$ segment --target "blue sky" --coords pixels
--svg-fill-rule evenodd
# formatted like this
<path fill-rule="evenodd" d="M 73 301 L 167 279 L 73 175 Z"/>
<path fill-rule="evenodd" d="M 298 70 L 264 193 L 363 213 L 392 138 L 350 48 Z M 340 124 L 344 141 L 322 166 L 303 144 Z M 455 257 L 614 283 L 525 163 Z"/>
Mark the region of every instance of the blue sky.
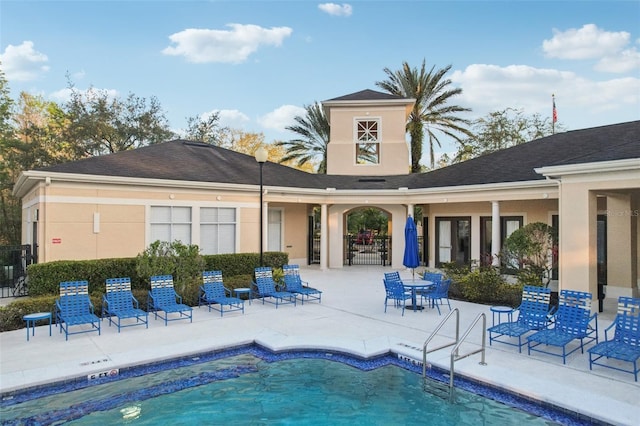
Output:
<path fill-rule="evenodd" d="M 0 5 L 0 61 L 14 98 L 23 90 L 61 103 L 68 99 L 67 74 L 80 91 L 92 86 L 124 98 L 130 93 L 146 98 L 157 97 L 174 131 L 186 128 L 186 118 L 219 110 L 224 125 L 264 134 L 266 142 L 289 139 L 293 135 L 283 129 L 309 104 L 366 89 L 379 90 L 374 82 L 386 79 L 384 68 L 398 70 L 405 61 L 418 68 L 425 59 L 428 68 L 453 65 L 448 77 L 464 91 L 455 103 L 472 109 L 469 119 L 510 107 L 523 109 L 526 114 L 551 115 L 551 95 L 555 94 L 559 123 L 571 130 L 640 119 L 640 1 L 356 1 L 333 3 L 310 1 L 55 1 L 1 0 Z M 446 144 L 439 152 L 456 150 Z"/>

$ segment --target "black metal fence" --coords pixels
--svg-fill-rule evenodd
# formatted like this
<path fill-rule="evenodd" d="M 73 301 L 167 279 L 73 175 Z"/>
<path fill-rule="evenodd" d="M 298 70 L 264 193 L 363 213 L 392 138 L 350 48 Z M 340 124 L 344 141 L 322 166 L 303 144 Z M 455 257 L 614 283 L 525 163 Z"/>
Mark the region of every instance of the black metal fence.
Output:
<path fill-rule="evenodd" d="M 344 238 L 344 265 L 376 265 L 389 266 L 391 263 L 391 237 L 387 236 L 377 236 L 363 239 L 352 235 L 346 235 Z"/>
<path fill-rule="evenodd" d="M 375 265 L 390 266 L 392 249 L 390 236 L 376 236 L 369 239 L 363 239 L 353 235 L 344 235 L 344 246 L 343 261 L 343 265 Z M 308 260 L 308 264 L 320 264 L 320 236 L 309 237 Z M 419 258 L 421 261 L 421 266 L 425 264 L 424 240 L 422 236 L 418 237 Z"/>
<path fill-rule="evenodd" d="M 26 283 L 27 279 L 26 270 L 27 266 L 33 263 L 38 263 L 34 253 L 37 253 L 36 247 L 29 245 L 22 245 L 18 246 L 0 246 L 0 262 L 1 266 L 0 275 L 0 298 L 27 296 L 27 288 Z"/>
<path fill-rule="evenodd" d="M 308 261 L 309 264 L 320 264 L 320 236 L 312 236 L 309 238 Z"/>

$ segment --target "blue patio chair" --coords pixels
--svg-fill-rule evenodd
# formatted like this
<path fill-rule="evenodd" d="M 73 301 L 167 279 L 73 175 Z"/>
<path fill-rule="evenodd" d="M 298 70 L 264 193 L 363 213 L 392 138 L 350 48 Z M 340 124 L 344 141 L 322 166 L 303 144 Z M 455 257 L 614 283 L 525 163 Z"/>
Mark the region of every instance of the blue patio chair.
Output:
<path fill-rule="evenodd" d="M 218 310 L 222 317 L 225 310 L 225 306 L 227 307 L 226 311 L 242 311 L 244 314 L 244 301 L 237 297 L 233 297 L 231 291 L 223 285 L 222 271 L 203 271 L 202 275 L 203 283 L 200 287 L 199 302 L 199 306 L 204 305 L 208 305 L 210 312 L 211 309 Z"/>
<path fill-rule="evenodd" d="M 394 281 L 402 281 L 402 280 L 398 271 L 394 271 L 392 272 L 385 272 L 384 274 L 384 278 L 385 280 Z"/>
<path fill-rule="evenodd" d="M 451 279 L 446 279 L 436 283 L 435 287 L 431 290 L 426 292 L 421 293 L 422 299 L 426 298 L 431 306 L 437 308 L 439 315 L 441 315 L 440 306 L 444 306 L 445 301 L 451 311 L 451 307 L 448 295 L 451 282 Z"/>
<path fill-rule="evenodd" d="M 154 312 L 155 320 L 159 317 L 165 321 L 165 326 L 168 325 L 168 321 L 172 321 L 184 319 L 189 319 L 192 323 L 192 307 L 182 303 L 182 297 L 175 292 L 172 275 L 157 275 L 150 278 L 151 290 L 148 292 L 147 307 L 148 312 Z M 170 318 L 170 314 L 178 313 L 178 318 Z M 164 315 L 158 313 L 164 311 Z"/>
<path fill-rule="evenodd" d="M 398 271 L 395 271 L 391 272 L 385 272 L 384 275 L 383 282 L 385 286 L 385 292 L 387 288 L 387 282 L 390 281 L 398 281 L 402 282 L 402 280 Z M 385 300 L 385 310 L 386 308 L 386 304 L 387 302 L 385 298 Z"/>
<path fill-rule="evenodd" d="M 317 300 L 320 304 L 321 302 L 322 291 L 309 286 L 308 282 L 301 280 L 299 269 L 299 265 L 293 264 L 283 265 L 284 281 L 286 290 L 300 296 L 303 305 L 306 297 L 306 301 L 313 300 Z"/>
<path fill-rule="evenodd" d="M 266 301 L 275 304 L 276 308 L 282 304 L 291 304 L 296 305 L 296 295 L 288 291 L 280 291 L 276 289 L 276 285 L 273 279 L 272 268 L 270 267 L 257 267 L 254 272 L 255 276 L 255 280 L 252 284 L 256 290 L 254 293 L 255 297 L 262 299 L 263 305 Z"/>
<path fill-rule="evenodd" d="M 552 322 L 545 329 L 535 332 L 527 338 L 529 356 L 533 350 L 551 355 L 562 357 L 563 363 L 566 363 L 566 357 L 579 349 L 584 353 L 584 345 L 593 341 L 598 342 L 597 319 L 597 313 L 591 313 L 591 305 L 592 297 L 591 293 L 568 290 L 561 290 L 559 297 L 559 303 L 557 312 Z M 542 344 L 546 348 L 551 345 L 563 349 L 560 354 L 554 351 L 542 349 Z M 579 345 L 567 352 L 567 346 L 575 340 L 579 340 Z"/>
<path fill-rule="evenodd" d="M 434 272 L 425 272 L 422 277 L 423 280 L 429 281 L 434 283 L 438 283 L 443 280 L 443 274 Z"/>
<path fill-rule="evenodd" d="M 385 288 L 385 294 L 384 311 L 386 314 L 389 301 L 393 301 L 394 307 L 398 308 L 402 307 L 402 316 L 404 316 L 405 309 L 407 300 L 412 300 L 412 296 L 411 292 L 406 291 L 402 281 L 398 280 L 384 278 L 383 281 Z"/>
<path fill-rule="evenodd" d="M 68 281 L 59 283 L 59 297 L 55 302 L 55 313 L 56 323 L 60 325 L 60 332 L 65 331 L 65 341 L 70 334 L 77 334 L 97 331 L 99 336 L 101 333 L 101 322 L 99 317 L 94 314 L 94 307 L 89 297 L 87 281 Z M 84 327 L 78 331 L 71 332 L 70 327 L 75 326 L 84 326 L 89 324 L 89 328 Z"/>
<path fill-rule="evenodd" d="M 139 325 L 145 325 L 148 329 L 148 312 L 139 308 L 139 302 L 133 295 L 131 291 L 131 282 L 129 277 L 121 278 L 110 278 L 106 280 L 106 292 L 103 296 L 102 318 L 108 318 L 110 327 L 112 323 L 118 326 L 118 333 L 124 327 Z M 135 323 L 122 323 L 122 319 L 135 319 Z M 117 321 L 113 320 L 115 316 Z"/>
<path fill-rule="evenodd" d="M 589 354 L 590 368 L 591 370 L 593 365 L 597 365 L 633 374 L 636 382 L 638 381 L 638 374 L 640 370 L 638 363 L 640 356 L 640 298 L 623 297 L 619 297 L 617 315 L 614 321 L 605 331 L 605 341 L 599 343 L 588 350 Z M 619 366 L 619 361 L 631 363 L 633 368 L 627 369 Z M 609 339 L 608 332 L 614 329 L 614 333 L 611 339 Z M 612 358 L 615 361 L 607 361 Z M 607 360 L 599 361 L 603 358 Z"/>
<path fill-rule="evenodd" d="M 517 346 L 520 353 L 523 345 L 527 343 L 522 338 L 526 333 L 543 329 L 548 326 L 553 314 L 554 309 L 550 307 L 550 303 L 551 289 L 537 286 L 524 286 L 520 305 L 507 314 L 510 321 L 500 323 L 488 328 L 490 345 L 495 341 L 496 342 Z M 517 338 L 517 344 L 507 339 L 509 338 Z"/>
<path fill-rule="evenodd" d="M 434 291 L 436 287 L 443 279 L 443 274 L 434 272 L 423 272 L 422 280 L 430 282 L 434 284 L 433 288 L 424 289 L 420 289 L 416 290 L 417 295 L 418 295 L 423 299 L 428 299 L 428 294 Z"/>

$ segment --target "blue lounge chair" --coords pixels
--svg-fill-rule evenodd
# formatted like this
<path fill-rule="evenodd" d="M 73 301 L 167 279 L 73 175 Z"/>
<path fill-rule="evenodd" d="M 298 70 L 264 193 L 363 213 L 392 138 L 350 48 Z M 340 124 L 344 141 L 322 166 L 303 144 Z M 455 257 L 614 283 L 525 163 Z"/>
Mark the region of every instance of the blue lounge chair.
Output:
<path fill-rule="evenodd" d="M 66 282 L 61 282 L 59 286 L 60 297 L 55 301 L 55 313 L 56 323 L 60 325 L 60 332 L 65 331 L 65 341 L 70 334 L 74 334 L 85 333 L 95 331 L 100 335 L 101 331 L 101 322 L 99 317 L 94 314 L 94 307 L 88 295 L 88 281 L 68 281 Z M 71 332 L 69 327 L 89 325 L 89 328 L 84 327 L 79 331 Z"/>
<path fill-rule="evenodd" d="M 317 300 L 320 304 L 321 302 L 322 291 L 315 288 L 310 287 L 306 281 L 301 280 L 299 269 L 299 265 L 294 264 L 284 265 L 283 268 L 284 278 L 286 291 L 293 293 L 300 296 L 303 305 L 306 297 L 306 301 L 313 300 Z"/>
<path fill-rule="evenodd" d="M 591 313 L 591 305 L 592 297 L 591 293 L 568 290 L 563 290 L 560 292 L 558 309 L 553 321 L 544 329 L 536 332 L 528 337 L 528 353 L 535 351 L 561 357 L 564 365 L 567 356 L 580 349 L 583 354 L 585 344 L 593 341 L 598 342 L 597 319 L 597 313 Z M 542 347 L 554 346 L 563 349 L 561 354 L 540 348 Z M 567 346 L 575 340 L 579 340 L 579 345 L 567 352 Z"/>
<path fill-rule="evenodd" d="M 553 309 L 550 309 L 550 301 L 551 289 L 537 286 L 525 286 L 523 289 L 522 299 L 519 306 L 507 314 L 511 321 L 500 323 L 488 328 L 490 345 L 495 341 L 496 342 L 517 346 L 520 353 L 524 344 L 522 337 L 529 332 L 543 329 L 547 327 L 552 317 Z M 517 338 L 517 344 L 507 339 L 509 338 Z M 512 321 L 515 316 L 516 320 Z"/>
<path fill-rule="evenodd" d="M 226 307 L 226 312 L 233 311 L 242 311 L 244 314 L 244 301 L 237 297 L 232 297 L 231 290 L 227 289 L 223 284 L 222 271 L 206 271 L 202 272 L 203 284 L 200 288 L 199 305 L 208 305 L 210 312 L 211 309 L 218 310 L 222 317 Z"/>
<path fill-rule="evenodd" d="M 412 294 L 406 290 L 401 280 L 394 280 L 392 275 L 390 279 L 384 278 L 383 281 L 385 288 L 385 294 L 384 311 L 386 314 L 388 303 L 389 301 L 393 301 L 393 305 L 397 308 L 402 308 L 402 316 L 404 316 L 404 312 L 406 307 L 406 300 L 412 300 Z"/>
<path fill-rule="evenodd" d="M 638 381 L 638 374 L 640 370 L 638 363 L 640 356 L 640 298 L 623 297 L 619 297 L 617 315 L 614 321 L 605 331 L 605 341 L 599 343 L 588 350 L 589 354 L 590 368 L 591 370 L 593 365 L 597 365 L 633 374 L 636 382 Z M 633 368 L 629 369 L 620 367 L 616 361 L 599 361 L 603 358 L 631 363 Z M 609 340 L 608 332 L 614 327 L 614 335 Z"/>
<path fill-rule="evenodd" d="M 151 289 L 148 294 L 147 307 L 148 312 L 154 312 L 156 320 L 158 316 L 165 321 L 165 326 L 171 321 L 183 319 L 189 319 L 192 323 L 192 307 L 182 303 L 182 297 L 175 292 L 172 275 L 158 275 L 150 277 Z M 180 315 L 176 318 L 169 318 L 171 313 L 177 313 Z M 158 313 L 164 311 L 164 316 Z"/>
<path fill-rule="evenodd" d="M 110 327 L 113 322 L 118 328 L 118 332 L 120 332 L 121 327 L 125 327 L 139 325 L 145 325 L 148 329 L 148 312 L 140 309 L 138 301 L 133 295 L 131 291 L 131 282 L 128 276 L 123 278 L 110 278 L 106 280 L 106 292 L 103 296 L 102 318 L 108 318 Z M 122 319 L 135 319 L 135 323 L 122 324 Z M 117 323 L 113 318 L 117 318 Z"/>
<path fill-rule="evenodd" d="M 276 289 L 276 285 L 273 279 L 272 270 L 270 267 L 259 267 L 255 269 L 255 280 L 253 283 L 255 290 L 254 294 L 256 298 L 261 298 L 264 305 L 265 301 L 275 304 L 276 308 L 281 304 L 291 304 L 296 305 L 296 294 L 286 291 L 280 291 Z"/>

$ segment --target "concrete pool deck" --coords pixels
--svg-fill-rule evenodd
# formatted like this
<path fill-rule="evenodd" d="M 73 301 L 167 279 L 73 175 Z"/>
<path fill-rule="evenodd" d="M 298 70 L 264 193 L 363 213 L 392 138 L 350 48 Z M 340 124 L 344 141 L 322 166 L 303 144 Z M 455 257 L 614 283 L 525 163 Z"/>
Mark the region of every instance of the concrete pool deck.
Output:
<path fill-rule="evenodd" d="M 391 272 L 390 268 L 360 266 L 320 271 L 317 267 L 300 268 L 303 279 L 322 291 L 322 303 L 308 302 L 304 304 L 275 306 L 254 300 L 252 304 L 245 303 L 245 313 L 230 312 L 221 317 L 218 311 L 208 311 L 207 307 L 194 308 L 192 324 L 187 320 L 169 322 L 168 326 L 150 315 L 148 330 L 143 326 L 124 328 L 120 332 L 103 320 L 101 336 L 94 332 L 69 336 L 68 342 L 54 325 L 50 338 L 47 325 L 39 326 L 28 342 L 25 329 L 0 333 L 0 394 L 12 391 L 120 368 L 241 345 L 255 343 L 275 351 L 305 348 L 345 352 L 366 358 L 391 352 L 421 361 L 423 343 L 449 311 L 445 308 L 441 317 L 435 309 L 414 312 L 407 309 L 403 317 L 400 310 L 389 307 L 384 314 L 383 272 Z M 640 382 L 635 382 L 632 374 L 596 366 L 590 371 L 587 353 L 575 352 L 568 357 L 566 366 L 560 358 L 540 353 L 527 354 L 526 345 L 520 354 L 516 347 L 497 343 L 489 347 L 487 335 L 486 365 L 480 365 L 480 353 L 461 360 L 455 363 L 455 374 L 468 377 L 538 400 L 544 401 L 602 422 L 618 425 L 636 425 L 640 416 Z M 451 300 L 452 307 L 459 309 L 461 335 L 480 313 L 486 313 L 487 326 L 491 326 L 492 316 L 488 306 Z M 604 331 L 615 315 L 615 300 L 605 299 L 605 312 L 598 315 L 599 336 L 604 339 Z M 429 347 L 435 347 L 454 341 L 455 321 L 451 320 L 437 334 Z M 429 354 L 428 363 L 449 370 L 451 347 Z M 460 349 L 461 355 L 479 348 L 482 336 L 481 321 Z M 410 278 L 410 271 L 401 271 L 402 278 Z"/>

